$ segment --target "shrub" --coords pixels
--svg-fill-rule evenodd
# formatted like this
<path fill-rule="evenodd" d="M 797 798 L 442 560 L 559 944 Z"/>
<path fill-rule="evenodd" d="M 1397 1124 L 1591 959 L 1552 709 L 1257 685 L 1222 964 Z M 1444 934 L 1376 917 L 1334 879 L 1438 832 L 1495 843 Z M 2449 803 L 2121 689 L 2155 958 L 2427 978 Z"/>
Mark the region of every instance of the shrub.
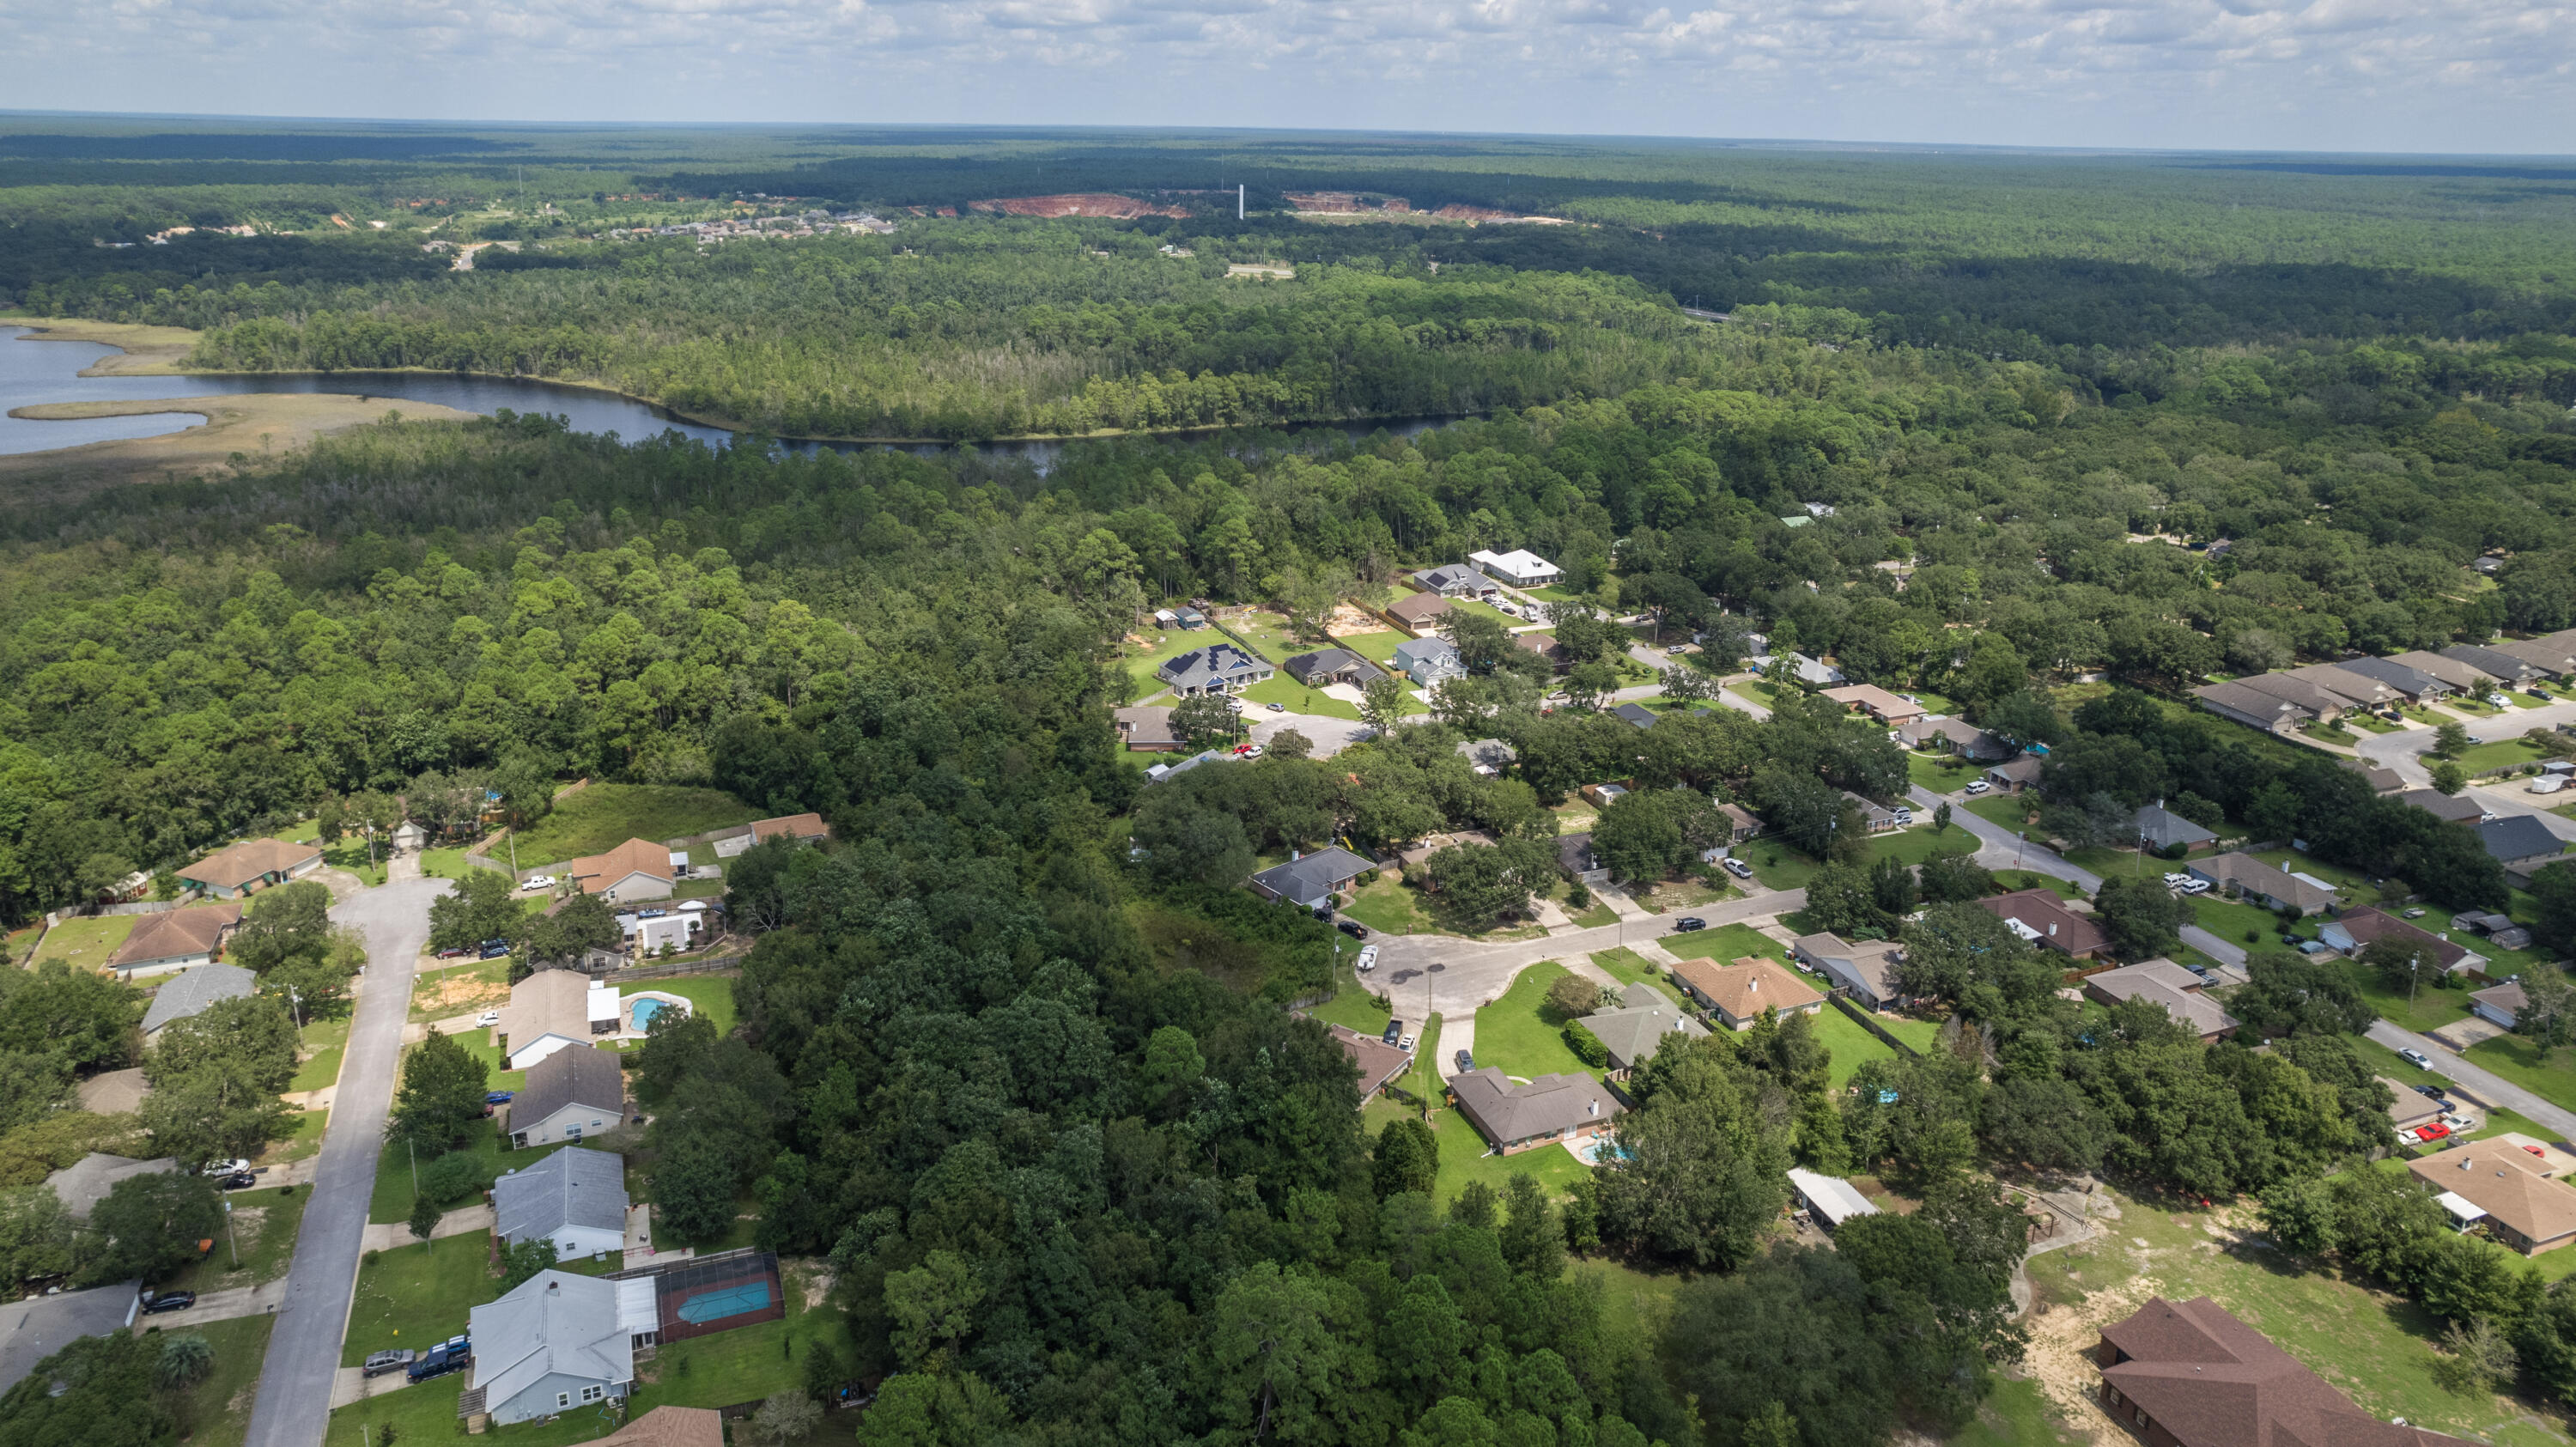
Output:
<path fill-rule="evenodd" d="M 1588 1066 L 1596 1069 L 1605 1067 L 1609 1059 L 1607 1048 L 1592 1032 L 1579 1021 L 1571 1021 L 1563 1027 L 1562 1037 L 1569 1050 Z"/>

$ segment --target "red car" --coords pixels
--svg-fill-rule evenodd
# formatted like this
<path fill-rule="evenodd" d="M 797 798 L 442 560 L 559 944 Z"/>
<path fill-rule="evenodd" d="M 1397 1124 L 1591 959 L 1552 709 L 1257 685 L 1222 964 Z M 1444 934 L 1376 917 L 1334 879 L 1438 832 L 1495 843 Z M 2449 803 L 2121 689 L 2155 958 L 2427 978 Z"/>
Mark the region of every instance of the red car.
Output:
<path fill-rule="evenodd" d="M 2411 1134 L 2420 1143 L 2427 1143 L 2447 1137 L 2451 1132 L 2450 1127 L 2435 1121 L 2416 1129 Z"/>

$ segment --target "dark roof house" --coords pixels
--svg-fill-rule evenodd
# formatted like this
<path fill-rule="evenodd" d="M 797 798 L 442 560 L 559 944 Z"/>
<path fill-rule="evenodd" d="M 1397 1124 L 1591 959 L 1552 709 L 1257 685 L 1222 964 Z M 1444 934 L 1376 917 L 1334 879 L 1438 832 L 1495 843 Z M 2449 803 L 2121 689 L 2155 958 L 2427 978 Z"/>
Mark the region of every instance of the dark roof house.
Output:
<path fill-rule="evenodd" d="M 2462 1439 L 2382 1422 L 2362 1412 L 2318 1375 L 2206 1296 L 2176 1303 L 2156 1295 L 2131 1316 L 2103 1327 L 2095 1359 L 2102 1373 L 2101 1403 L 2113 1417 L 2151 1443 L 2176 1447 L 2469 1447 Z"/>
<path fill-rule="evenodd" d="M 1577 1074 L 1546 1074 L 1523 1084 L 1513 1084 L 1498 1067 L 1488 1066 L 1451 1078 L 1459 1111 L 1503 1154 L 1604 1135 L 1625 1110 L 1616 1095 L 1600 1082 Z"/>
<path fill-rule="evenodd" d="M 1452 611 L 1454 605 L 1447 596 L 1434 592 L 1408 594 L 1389 605 L 1386 611 L 1389 616 L 1408 628 L 1419 629 L 1431 624 Z"/>
<path fill-rule="evenodd" d="M 257 989 L 258 977 L 252 971 L 231 965 L 208 964 L 192 967 L 170 978 L 160 986 L 142 1020 L 141 1029 L 147 1042 L 173 1022 L 197 1015 L 221 1000 L 251 996 Z"/>
<path fill-rule="evenodd" d="M 2433 674 L 2387 658 L 2364 657 L 2342 660 L 2337 667 L 2383 683 L 2410 699 L 2419 701 L 2445 696 L 2454 690 L 2452 685 Z"/>
<path fill-rule="evenodd" d="M 1291 902 L 1309 908 L 1322 907 L 1328 896 L 1345 891 L 1359 875 L 1377 866 L 1371 861 L 1339 846 L 1332 846 L 1252 874 L 1248 883 L 1266 898 Z"/>
<path fill-rule="evenodd" d="M 1204 693 L 1236 691 L 1271 678 L 1275 672 L 1266 662 L 1231 644 L 1219 643 L 1188 650 L 1161 664 L 1156 676 L 1184 698 Z"/>
<path fill-rule="evenodd" d="M 1683 1038 L 1705 1038 L 1707 1029 L 1651 986 L 1639 983 L 1628 985 L 1619 995 L 1619 1005 L 1584 1016 L 1580 1022 L 1608 1049 L 1611 1070 L 1625 1072 L 1653 1057 L 1662 1044 L 1676 1033 Z"/>
<path fill-rule="evenodd" d="M 2215 842 L 2218 836 L 2213 832 L 2156 804 L 2140 807 L 2133 819 L 2133 827 L 2137 836 L 2153 848 L 2166 849 L 2179 845 L 2192 847 Z"/>
<path fill-rule="evenodd" d="M 2155 959 L 2086 976 L 2082 984 L 2086 995 L 2106 1005 L 2142 999 L 2161 1006 L 2175 1019 L 2193 1027 L 2205 1043 L 2231 1035 L 2239 1023 L 2201 993 L 2201 979 L 2171 960 Z"/>
<path fill-rule="evenodd" d="M 1333 647 L 1288 658 L 1283 665 L 1284 670 L 1300 682 L 1315 688 L 1337 683 L 1360 686 L 1388 675 L 1364 656 L 1345 648 Z"/>
<path fill-rule="evenodd" d="M 2053 890 L 2034 888 L 1976 900 L 1975 904 L 2002 919 L 2024 940 L 2079 959 L 2089 958 L 2109 944 L 2107 934 L 2089 917 L 2070 910 Z"/>
<path fill-rule="evenodd" d="M 2446 795 L 2430 787 L 2402 790 L 2396 797 L 2400 803 L 2424 810 L 2447 822 L 2475 824 L 2481 820 L 2485 811 L 2479 802 L 2465 795 Z"/>
<path fill-rule="evenodd" d="M 1339 1024 L 1328 1025 L 1328 1032 L 1358 1070 L 1358 1092 L 1363 1103 L 1399 1077 L 1412 1063 L 1413 1055 L 1396 1045 L 1387 1044 L 1380 1036 L 1362 1034 Z"/>
<path fill-rule="evenodd" d="M 238 926 L 244 911 L 239 903 L 223 902 L 144 915 L 104 965 L 127 979 L 211 963 L 224 938 Z"/>
<path fill-rule="evenodd" d="M 2505 865 L 2509 873 L 2535 868 L 2551 861 L 2564 852 L 2566 844 L 2536 817 L 2529 815 L 2508 815 L 2478 826 L 2480 841 L 2490 855 Z"/>

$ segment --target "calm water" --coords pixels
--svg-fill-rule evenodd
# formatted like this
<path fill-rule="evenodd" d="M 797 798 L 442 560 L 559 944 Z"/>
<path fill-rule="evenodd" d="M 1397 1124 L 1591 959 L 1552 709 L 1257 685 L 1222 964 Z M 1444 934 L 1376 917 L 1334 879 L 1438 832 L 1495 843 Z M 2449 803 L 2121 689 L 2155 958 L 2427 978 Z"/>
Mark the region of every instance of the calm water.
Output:
<path fill-rule="evenodd" d="M 617 395 L 527 379 L 412 373 L 367 373 L 80 377 L 78 373 L 118 349 L 88 342 L 28 340 L 29 328 L 0 327 L 0 412 L 37 403 L 92 400 L 167 399 L 259 392 L 331 393 L 427 403 L 488 415 L 503 409 L 565 416 L 575 431 L 640 439 L 671 430 L 720 447 L 735 435 L 727 430 L 684 421 L 654 406 Z M 33 421 L 0 415 L 0 453 L 20 453 L 181 431 L 204 420 L 195 414 L 176 413 L 76 421 Z M 1414 436 L 1448 419 L 1416 418 L 1354 424 L 1310 424 L 1286 430 L 1333 432 L 1357 441 L 1383 428 L 1395 436 Z M 1052 466 L 1064 443 L 1021 441 L 970 444 L 988 454 L 1026 458 L 1043 474 Z M 793 443 L 795 450 L 862 450 L 867 444 Z M 927 456 L 946 450 L 943 444 L 916 444 L 905 449 Z"/>

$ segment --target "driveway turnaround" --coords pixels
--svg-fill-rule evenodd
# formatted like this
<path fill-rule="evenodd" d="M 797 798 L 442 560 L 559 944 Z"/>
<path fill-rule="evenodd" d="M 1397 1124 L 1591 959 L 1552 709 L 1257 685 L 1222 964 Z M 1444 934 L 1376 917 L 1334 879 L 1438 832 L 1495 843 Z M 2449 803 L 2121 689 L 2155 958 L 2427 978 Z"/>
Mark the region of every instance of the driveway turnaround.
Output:
<path fill-rule="evenodd" d="M 412 879 L 369 890 L 331 908 L 332 920 L 363 932 L 369 955 L 319 1163 L 253 1406 L 245 1447 L 319 1447 L 324 1439 L 412 989 L 414 961 L 428 938 L 428 902 L 451 887 L 445 879 Z"/>
<path fill-rule="evenodd" d="M 2576 1140 L 2576 1114 L 2469 1062 L 2437 1040 L 2410 1032 L 2384 1019 L 2374 1020 L 2365 1033 L 2368 1038 L 2392 1049 L 2415 1049 L 2431 1060 L 2431 1072 L 2455 1082 L 2490 1105 L 2513 1111 L 2551 1130 L 2553 1140 Z"/>

